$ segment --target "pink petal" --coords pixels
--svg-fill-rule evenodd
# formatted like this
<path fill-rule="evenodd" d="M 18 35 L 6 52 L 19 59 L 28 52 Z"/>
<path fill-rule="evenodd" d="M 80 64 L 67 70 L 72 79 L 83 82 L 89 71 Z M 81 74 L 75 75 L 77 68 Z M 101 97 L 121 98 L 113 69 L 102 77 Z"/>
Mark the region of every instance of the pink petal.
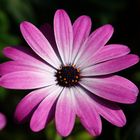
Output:
<path fill-rule="evenodd" d="M 73 104 L 73 100 L 72 95 L 70 91 L 70 90 L 65 88 L 62 92 L 59 98 L 56 106 L 55 119 L 57 131 L 58 131 L 60 135 L 64 136 L 68 136 L 71 132 L 73 128 L 75 120 L 75 115 L 76 117 Z"/>
<path fill-rule="evenodd" d="M 108 41 L 111 37 L 113 33 L 113 27 L 110 25 L 105 25 L 97 29 L 91 34 L 86 42 L 87 43 L 84 43 L 80 49 L 80 50 L 76 58 L 75 63 L 79 68 L 79 63 L 88 58 L 99 51 Z"/>
<path fill-rule="evenodd" d="M 80 83 L 81 85 L 96 95 L 108 100 L 116 102 L 130 104 L 135 102 L 137 98 L 138 92 L 139 92 L 137 87 L 130 81 L 122 77 L 118 76 L 105 76 L 107 77 L 93 78 L 83 78 L 81 82 Z"/>
<path fill-rule="evenodd" d="M 35 61 L 39 61 L 37 60 L 41 57 L 37 57 L 39 56 L 37 55 L 29 48 L 27 48 L 23 46 L 9 46 L 3 49 L 3 54 L 7 57 L 13 60 L 27 62 L 29 63 L 30 62 L 26 59 L 30 59 L 29 60 L 34 62 Z"/>
<path fill-rule="evenodd" d="M 51 94 L 50 91 L 51 89 L 52 91 L 57 88 L 54 86 L 49 86 L 47 87 L 33 91 L 29 94 L 24 97 L 19 103 L 17 106 L 15 113 L 15 118 L 20 122 L 27 118 L 32 112 L 39 104 L 42 100 L 50 94 Z"/>
<path fill-rule="evenodd" d="M 126 118 L 123 112 L 120 108 L 120 107 L 115 104 L 112 102 L 106 101 L 102 99 L 95 96 L 92 96 L 93 100 L 91 101 L 93 102 L 95 107 L 96 107 L 97 112 L 107 120 L 114 125 L 118 126 L 119 127 L 123 127 L 126 123 Z"/>
<path fill-rule="evenodd" d="M 55 78 L 52 74 L 45 72 L 40 73 L 40 72 L 23 71 L 17 71 L 19 72 L 15 72 L 7 74 L 1 77 L 0 82 L 0 86 L 11 89 L 31 89 L 44 87 L 49 85 L 56 84 L 55 79 Z"/>
<path fill-rule="evenodd" d="M 4 55 L 13 60 L 20 62 L 20 63 L 28 65 L 33 66 L 40 68 L 42 68 L 50 72 L 53 71 L 53 68 L 52 68 L 43 62 L 42 62 L 41 58 L 36 55 L 33 51 L 27 48 L 18 46 L 13 46 L 15 47 L 7 47 L 3 49 L 3 51 Z"/>
<path fill-rule="evenodd" d="M 0 130 L 1 130 L 5 127 L 7 122 L 6 118 L 4 114 L 0 113 Z"/>
<path fill-rule="evenodd" d="M 90 100 L 86 94 L 82 89 L 79 88 L 73 92 L 75 92 L 76 108 L 76 110 L 77 114 L 80 119 L 80 120 L 83 125 L 88 131 L 91 135 L 95 136 L 100 135 L 102 129 L 102 125 L 100 116 L 99 115 L 95 109 L 95 108 L 90 102 Z"/>
<path fill-rule="evenodd" d="M 48 96 L 43 100 L 35 111 L 31 119 L 30 124 L 30 128 L 35 132 L 37 132 L 45 128 L 46 124 L 48 124 L 48 123 L 52 117 L 53 116 L 52 114 L 54 113 L 53 106 L 54 106 L 57 99 L 61 91 L 62 91 L 62 87 L 61 87 L 54 88 L 54 91 L 50 92 Z"/>
<path fill-rule="evenodd" d="M 102 63 L 100 63 L 96 65 L 94 65 L 90 67 L 88 67 L 82 70 L 82 76 L 91 76 L 104 75 L 114 73 L 122 70 L 132 66 L 139 62 L 139 58 L 138 56 L 133 54 L 128 54 L 130 55 L 126 55 L 112 60 L 106 61 Z"/>
<path fill-rule="evenodd" d="M 123 56 L 129 53 L 130 51 L 130 50 L 127 46 L 116 44 L 113 44 L 109 45 L 104 46 L 104 48 L 103 48 L 94 55 L 92 56 L 89 55 L 89 58 L 88 58 L 79 64 L 79 67 L 83 68 L 81 69 L 88 67 L 92 65 L 94 65 L 98 63 L 104 62 L 109 60 Z"/>
<path fill-rule="evenodd" d="M 58 49 L 59 52 L 62 60 L 65 65 L 71 63 L 69 62 L 70 60 L 72 51 L 73 39 L 73 31 L 71 22 L 68 15 L 67 14 L 64 10 L 57 10 L 54 17 L 54 30 L 56 42 Z"/>
<path fill-rule="evenodd" d="M 86 16 L 79 16 L 81 17 L 77 18 L 73 25 L 74 43 L 73 41 L 73 45 L 72 58 L 71 62 L 73 62 L 76 56 L 79 51 L 79 50 L 83 43 L 87 38 L 89 35 L 91 28 L 91 23 L 92 25 L 90 17 Z"/>
<path fill-rule="evenodd" d="M 41 68 L 39 70 L 39 68 L 35 66 L 31 66 L 27 64 L 22 64 L 17 61 L 10 61 L 0 64 L 0 75 L 4 75 L 10 73 L 20 71 L 31 71 L 40 72 L 44 72 L 48 70 L 44 68 L 45 69 Z M 54 75 L 55 71 L 53 68 L 51 73 L 53 73 Z"/>
<path fill-rule="evenodd" d="M 53 49 L 48 41 L 42 33 L 32 24 L 28 22 L 25 21 L 21 23 L 20 28 L 23 36 L 32 49 L 43 59 L 48 62 L 48 63 L 56 68 L 58 68 L 60 65 L 61 64 Z"/>

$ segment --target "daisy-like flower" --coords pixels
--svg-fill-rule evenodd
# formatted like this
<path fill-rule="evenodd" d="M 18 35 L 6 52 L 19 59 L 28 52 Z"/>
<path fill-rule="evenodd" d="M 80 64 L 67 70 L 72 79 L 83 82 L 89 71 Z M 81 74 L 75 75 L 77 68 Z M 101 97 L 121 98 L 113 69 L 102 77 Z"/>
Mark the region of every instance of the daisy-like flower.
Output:
<path fill-rule="evenodd" d="M 54 118 L 55 118 L 56 129 L 61 136 L 68 136 L 71 132 L 74 126 L 76 116 L 78 117 L 83 125 L 91 135 L 96 136 L 100 134 L 102 129 L 101 116 L 116 126 L 121 127 L 125 125 L 126 121 L 125 115 L 116 103 L 131 104 L 135 102 L 138 94 L 138 88 L 130 81 L 120 76 L 112 75 L 114 73 L 132 66 L 138 62 L 139 60 L 138 56 L 133 54 L 127 54 L 131 51 L 127 46 L 123 45 L 115 44 L 106 45 L 106 44 L 113 34 L 113 27 L 110 25 L 105 25 L 97 29 L 92 33 L 90 35 L 91 21 L 88 16 L 81 16 L 72 24 L 67 13 L 63 10 L 57 10 L 54 17 L 54 34 L 46 24 L 40 30 L 30 23 L 25 21 L 21 23 L 20 27 L 23 37 L 32 49 L 32 50 L 22 47 L 8 47 L 3 50 L 4 55 L 13 60 L 0 65 L 0 71 L 1 75 L 0 84 L 3 87 L 11 89 L 35 89 L 21 100 L 16 109 L 15 115 L 16 119 L 20 122 L 31 116 L 30 127 L 35 133 L 45 128 L 48 123 Z"/>
<path fill-rule="evenodd" d="M 6 125 L 6 121 L 7 123 L 5 115 L 0 112 L 0 130 L 2 130 Z"/>

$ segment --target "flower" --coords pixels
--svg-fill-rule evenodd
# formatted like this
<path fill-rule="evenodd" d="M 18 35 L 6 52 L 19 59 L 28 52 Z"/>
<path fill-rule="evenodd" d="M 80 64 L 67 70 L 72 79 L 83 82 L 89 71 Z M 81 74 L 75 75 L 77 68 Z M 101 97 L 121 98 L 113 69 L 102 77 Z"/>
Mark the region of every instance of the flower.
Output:
<path fill-rule="evenodd" d="M 0 114 L 0 130 L 2 130 L 6 125 L 6 121 L 7 123 L 5 115 L 1 113 Z"/>
<path fill-rule="evenodd" d="M 32 50 L 22 47 L 6 47 L 3 52 L 5 56 L 13 60 L 4 63 L 0 65 L 0 71 L 1 75 L 0 84 L 3 87 L 11 89 L 35 89 L 21 100 L 16 109 L 15 114 L 16 119 L 20 122 L 31 116 L 30 127 L 35 133 L 41 130 L 54 118 L 55 118 L 56 129 L 61 136 L 68 136 L 71 132 L 74 126 L 76 115 L 78 117 L 83 125 L 91 135 L 96 136 L 100 134 L 102 129 L 101 116 L 103 117 L 111 123 L 119 127 L 125 126 L 126 120 L 125 115 L 116 103 L 130 104 L 135 102 L 138 94 L 138 88 L 130 81 L 120 76 L 114 75 L 112 74 L 138 63 L 139 59 L 138 56 L 133 54 L 127 54 L 131 51 L 126 45 L 114 44 L 106 45 L 106 44 L 113 34 L 113 27 L 107 24 L 97 29 L 92 33 L 90 35 L 91 21 L 88 16 L 80 16 L 72 25 L 68 15 L 64 10 L 57 10 L 54 17 L 54 34 L 47 24 L 46 24 L 39 30 L 32 24 L 26 21 L 22 22 L 20 26 L 21 32 L 26 41 L 32 49 Z"/>

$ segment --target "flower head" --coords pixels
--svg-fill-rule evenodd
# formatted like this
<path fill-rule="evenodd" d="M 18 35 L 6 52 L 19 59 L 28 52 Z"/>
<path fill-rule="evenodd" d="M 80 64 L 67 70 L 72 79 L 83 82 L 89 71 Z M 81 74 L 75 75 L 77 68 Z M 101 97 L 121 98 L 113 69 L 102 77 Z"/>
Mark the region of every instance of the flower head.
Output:
<path fill-rule="evenodd" d="M 7 123 L 5 115 L 1 113 L 0 114 L 0 130 L 2 130 L 6 125 L 6 121 Z"/>
<path fill-rule="evenodd" d="M 114 75 L 112 74 L 132 66 L 138 62 L 139 60 L 138 56 L 133 54 L 129 54 L 130 50 L 126 45 L 114 44 L 106 45 L 106 44 L 113 34 L 113 27 L 110 25 L 105 25 L 97 29 L 92 33 L 90 35 L 91 21 L 88 16 L 81 16 L 72 24 L 67 13 L 63 10 L 57 10 L 54 17 L 54 33 L 47 24 L 38 29 L 32 24 L 26 21 L 22 22 L 20 27 L 23 37 L 32 49 L 33 50 L 23 47 L 8 47 L 4 49 L 3 53 L 12 60 L 4 63 L 0 65 L 0 72 L 2 76 L 0 82 L 1 86 L 10 89 L 35 89 L 21 100 L 16 109 L 15 116 L 19 123 L 31 115 L 30 125 L 31 129 L 36 132 L 44 129 L 49 122 L 54 118 L 57 130 L 62 136 L 66 136 L 70 134 L 73 128 L 76 116 L 78 117 L 83 125 L 91 135 L 95 136 L 100 134 L 102 129 L 101 116 L 103 117 L 111 123 L 119 127 L 125 126 L 126 120 L 125 115 L 116 103 L 130 104 L 135 102 L 137 97 L 138 91 L 137 87 L 130 81 L 120 76 Z"/>

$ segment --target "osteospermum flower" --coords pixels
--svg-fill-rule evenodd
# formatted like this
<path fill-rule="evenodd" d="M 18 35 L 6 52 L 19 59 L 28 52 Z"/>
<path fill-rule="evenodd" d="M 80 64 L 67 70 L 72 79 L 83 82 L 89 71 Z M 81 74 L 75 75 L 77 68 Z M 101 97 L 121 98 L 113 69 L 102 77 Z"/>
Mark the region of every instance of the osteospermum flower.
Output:
<path fill-rule="evenodd" d="M 0 130 L 2 130 L 6 125 L 6 121 L 7 123 L 5 115 L 0 112 Z"/>
<path fill-rule="evenodd" d="M 66 136 L 70 134 L 73 128 L 76 116 L 78 117 L 83 125 L 91 135 L 95 136 L 100 134 L 102 129 L 101 116 L 116 126 L 121 127 L 125 125 L 126 121 L 125 115 L 116 103 L 130 104 L 135 102 L 137 97 L 138 91 L 137 87 L 130 81 L 120 76 L 112 75 L 114 73 L 127 68 L 137 63 L 139 60 L 138 56 L 133 54 L 127 54 L 131 51 L 127 46 L 116 44 L 105 45 L 113 34 L 113 27 L 110 25 L 105 25 L 97 29 L 92 33 L 90 35 L 91 21 L 88 16 L 81 16 L 72 24 L 67 14 L 64 10 L 59 10 L 55 13 L 54 20 L 54 34 L 47 25 L 42 26 L 40 30 L 30 23 L 25 21 L 21 23 L 20 27 L 23 37 L 32 49 L 32 50 L 22 47 L 6 47 L 3 52 L 7 57 L 13 60 L 0 65 L 0 72 L 2 76 L 0 83 L 2 87 L 13 89 L 36 89 L 23 98 L 16 108 L 15 117 L 20 122 L 31 116 L 30 125 L 31 129 L 36 132 L 44 129 L 49 122 L 54 118 L 57 130 L 62 136 Z"/>

